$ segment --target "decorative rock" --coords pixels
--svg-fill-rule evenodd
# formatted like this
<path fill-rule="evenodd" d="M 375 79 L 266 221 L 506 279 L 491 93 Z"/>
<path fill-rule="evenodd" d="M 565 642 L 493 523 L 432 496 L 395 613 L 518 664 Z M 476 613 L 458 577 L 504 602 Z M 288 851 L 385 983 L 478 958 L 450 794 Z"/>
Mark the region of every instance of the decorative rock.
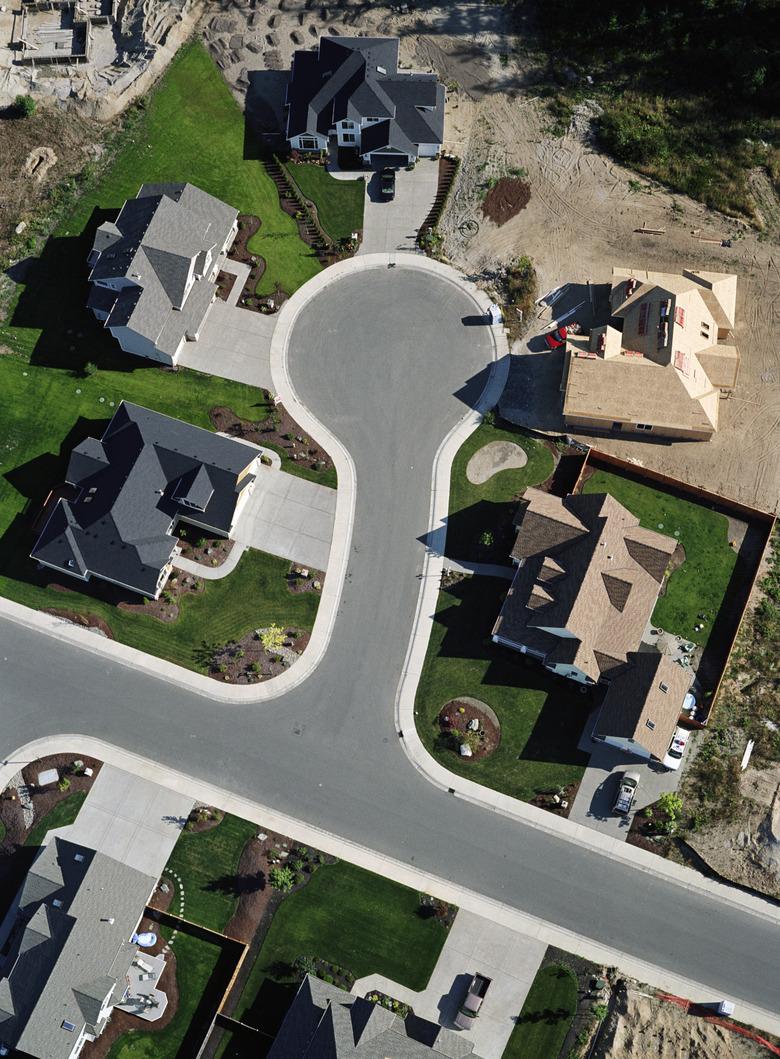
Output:
<path fill-rule="evenodd" d="M 468 722 L 467 726 L 467 730 L 475 732 L 479 730 L 479 722 L 477 718 L 474 718 Z"/>
<path fill-rule="evenodd" d="M 23 233 L 27 226 L 27 222 L 21 220 L 16 226 L 14 230 L 15 234 L 19 235 Z"/>
<path fill-rule="evenodd" d="M 473 755 L 471 748 L 467 744 L 463 743 L 459 747 L 461 757 L 472 757 Z"/>
<path fill-rule="evenodd" d="M 321 583 L 319 580 L 315 580 L 312 582 L 312 586 L 315 591 L 320 591 L 322 587 Z"/>
<path fill-rule="evenodd" d="M 299 572 L 301 577 L 306 578 L 310 577 L 309 576 L 309 569 L 307 568 L 299 568 Z"/>
<path fill-rule="evenodd" d="M 55 769 L 47 769 L 37 775 L 37 785 L 40 787 L 55 783 L 59 780 L 59 772 Z"/>

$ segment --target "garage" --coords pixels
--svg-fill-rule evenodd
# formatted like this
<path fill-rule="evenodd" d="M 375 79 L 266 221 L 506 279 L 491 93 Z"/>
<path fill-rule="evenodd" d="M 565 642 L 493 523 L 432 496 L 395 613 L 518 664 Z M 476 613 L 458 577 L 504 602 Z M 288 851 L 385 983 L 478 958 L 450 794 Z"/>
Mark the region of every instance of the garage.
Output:
<path fill-rule="evenodd" d="M 397 152 L 393 153 L 374 152 L 368 156 L 370 164 L 378 168 L 390 167 L 397 168 L 405 168 L 409 163 L 409 155 Z"/>

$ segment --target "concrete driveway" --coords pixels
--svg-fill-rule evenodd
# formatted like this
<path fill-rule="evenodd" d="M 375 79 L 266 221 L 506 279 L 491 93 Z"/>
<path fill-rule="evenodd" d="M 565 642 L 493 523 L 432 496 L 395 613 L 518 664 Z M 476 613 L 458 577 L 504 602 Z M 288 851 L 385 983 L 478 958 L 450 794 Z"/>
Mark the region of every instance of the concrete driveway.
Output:
<path fill-rule="evenodd" d="M 485 1059 L 501 1058 L 547 947 L 544 942 L 520 934 L 461 908 L 457 914 L 427 987 L 423 992 L 414 992 L 379 975 L 368 976 L 355 982 L 352 992 L 359 996 L 375 988 L 411 1005 L 416 1015 L 450 1029 L 474 973 L 478 972 L 491 978 L 491 984 L 473 1029 L 469 1031 L 455 1031 L 464 1039 L 473 1043 L 475 1053 Z"/>
<path fill-rule="evenodd" d="M 438 183 L 438 160 L 420 159 L 412 171 L 400 170 L 396 172 L 396 190 L 394 200 L 387 201 L 381 195 L 379 172 L 373 173 L 366 183 L 363 241 L 358 253 L 391 252 L 395 250 L 415 251 L 417 234 L 435 199 Z"/>
<path fill-rule="evenodd" d="M 276 315 L 265 315 L 217 300 L 212 305 L 202 327 L 198 341 L 185 344 L 179 361 L 181 365 L 198 371 L 272 390 L 270 363 L 270 346 L 276 320 Z"/>
<path fill-rule="evenodd" d="M 191 798 L 110 765 L 104 764 L 74 822 L 49 833 L 96 850 L 146 874 L 157 877 L 161 874 L 194 804 Z"/>
<path fill-rule="evenodd" d="M 579 748 L 591 754 L 583 779 L 569 814 L 570 821 L 585 825 L 619 840 L 625 840 L 635 814 L 656 801 L 661 794 L 676 790 L 692 749 L 689 744 L 680 770 L 672 771 L 663 768 L 659 762 L 646 760 L 591 740 L 590 735 L 596 719 L 595 712 L 586 725 Z M 612 811 L 622 773 L 629 769 L 640 773 L 640 783 L 631 812 L 625 817 L 616 815 Z"/>
<path fill-rule="evenodd" d="M 321 571 L 326 570 L 332 537 L 336 499 L 336 490 L 316 484 L 282 471 L 261 468 L 255 488 L 244 507 L 233 534 L 235 540 L 245 545 L 289 559 L 296 563 Z"/>

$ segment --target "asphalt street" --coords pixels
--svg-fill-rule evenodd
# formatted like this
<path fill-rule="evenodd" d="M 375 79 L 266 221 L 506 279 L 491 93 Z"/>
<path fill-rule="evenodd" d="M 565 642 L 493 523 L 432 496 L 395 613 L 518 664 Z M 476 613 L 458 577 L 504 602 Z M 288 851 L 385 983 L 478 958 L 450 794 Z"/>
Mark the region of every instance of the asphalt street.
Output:
<path fill-rule="evenodd" d="M 393 707 L 417 597 L 430 499 L 431 466 L 438 443 L 483 389 L 491 349 L 487 332 L 467 319 L 475 310 L 465 294 L 440 278 L 414 272 L 380 270 L 343 279 L 316 295 L 292 332 L 289 371 L 299 396 L 348 448 L 356 465 L 357 501 L 351 558 L 333 636 L 323 661 L 308 680 L 283 698 L 251 706 L 219 704 L 8 622 L 0 624 L 0 756 L 5 757 L 29 740 L 57 732 L 86 732 L 210 781 L 598 941 L 713 987 L 713 995 L 745 1000 L 774 1012 L 780 1005 L 780 926 L 766 919 L 523 824 L 470 805 L 434 788 L 409 765 L 393 726 Z"/>

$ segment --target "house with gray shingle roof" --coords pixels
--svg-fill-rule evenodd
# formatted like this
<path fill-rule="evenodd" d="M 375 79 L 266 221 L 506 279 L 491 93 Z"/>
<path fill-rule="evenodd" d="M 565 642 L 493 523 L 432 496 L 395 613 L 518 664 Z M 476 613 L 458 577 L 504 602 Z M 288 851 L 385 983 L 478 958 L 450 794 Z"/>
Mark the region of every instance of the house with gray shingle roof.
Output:
<path fill-rule="evenodd" d="M 100 439 L 87 438 L 73 449 L 65 478 L 75 493 L 72 499 L 58 498 L 30 555 L 45 566 L 86 582 L 95 577 L 153 598 L 160 596 L 179 545 L 173 531 L 181 520 L 211 534 L 229 537 L 256 477 L 258 450 L 244 443 L 125 401 L 121 403 Z"/>
<path fill-rule="evenodd" d="M 641 527 L 637 518 L 609 494 L 576 494 L 561 498 L 536 488 L 527 488 L 516 519 L 517 537 L 511 555 L 518 568 L 492 632 L 494 641 L 538 660 L 549 671 L 585 686 L 598 684 L 607 688 L 596 732 L 598 738 L 639 755 L 663 758 L 671 740 L 693 674 L 646 642 L 646 633 L 672 557 L 678 544 L 675 538 Z"/>
<path fill-rule="evenodd" d="M 363 998 L 353 995 L 308 974 L 302 982 L 268 1054 L 268 1059 L 403 1059 L 436 1059 L 441 1056 L 450 1059 L 478 1059 L 469 1040 L 462 1035 L 410 1014 L 404 1019 L 381 1006 Z"/>
<path fill-rule="evenodd" d="M 303 151 L 326 151 L 332 135 L 340 147 L 355 148 L 367 165 L 405 165 L 421 157 L 434 157 L 440 150 L 444 135 L 445 89 L 434 74 L 404 72 L 398 70 L 399 38 L 341 37 L 322 37 L 316 51 L 295 51 L 286 97 L 286 136 L 292 148 Z"/>
<path fill-rule="evenodd" d="M 237 232 L 237 211 L 191 184 L 143 184 L 135 198 L 126 201 L 115 221 L 99 225 L 88 260 L 90 289 L 87 305 L 117 340 L 123 351 L 171 365 L 175 364 L 185 342 L 196 340 L 217 290 L 215 281 L 220 265 Z"/>
<path fill-rule="evenodd" d="M 156 879 L 94 850 L 55 836 L 42 848 L 18 892 L 1 930 L 4 942 L 0 964 L 0 1055 L 14 1051 L 41 1059 L 75 1059 L 86 1041 L 95 1039 L 103 1030 L 115 1005 L 121 1003 L 127 990 L 127 974 L 138 952 L 131 939 L 156 884 Z"/>

